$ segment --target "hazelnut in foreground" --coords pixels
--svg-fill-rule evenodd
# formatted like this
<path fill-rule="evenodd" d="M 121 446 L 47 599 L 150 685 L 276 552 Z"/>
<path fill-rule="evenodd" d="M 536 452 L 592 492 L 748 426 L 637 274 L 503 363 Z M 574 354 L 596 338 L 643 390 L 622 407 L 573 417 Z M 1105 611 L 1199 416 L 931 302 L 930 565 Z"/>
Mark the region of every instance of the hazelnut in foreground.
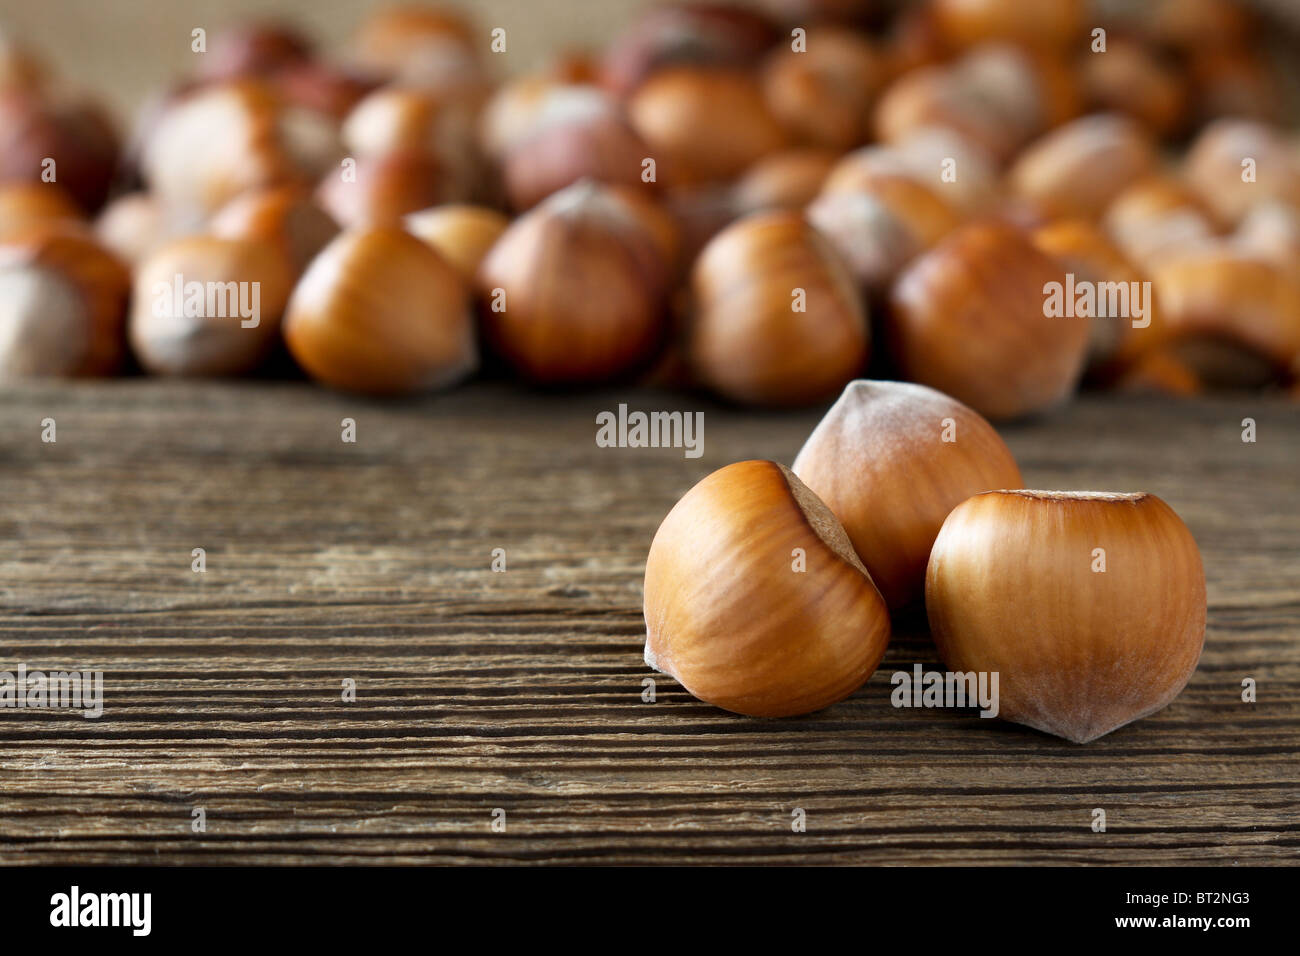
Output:
<path fill-rule="evenodd" d="M 969 498 L 951 512 L 935 542 L 926 575 L 926 603 L 932 635 L 949 670 L 999 673 L 1001 717 L 1080 743 L 1088 742 L 1165 707 L 1183 689 L 1199 661 L 1206 625 L 1206 586 L 1200 555 L 1190 532 L 1172 509 L 1153 494 L 1027 491 L 993 491 Z"/>
<path fill-rule="evenodd" d="M 851 383 L 817 426 L 794 461 L 793 471 L 840 519 L 856 550 L 891 609 L 906 605 L 921 596 L 931 547 L 951 509 L 978 492 L 1022 487 L 1022 477 L 1013 456 L 995 430 L 972 409 L 926 386 L 899 382 L 858 380 Z"/>
<path fill-rule="evenodd" d="M 748 716 L 789 716 L 814 712 L 849 696 L 871 676 L 882 658 L 890 636 L 888 609 L 832 512 L 791 471 L 772 461 L 744 461 L 720 469 L 699 482 L 674 506 L 657 531 L 647 559 L 644 608 L 647 631 L 645 658 L 648 665 L 677 679 L 692 695 L 715 706 Z"/>
<path fill-rule="evenodd" d="M 342 232 L 313 260 L 294 291 L 285 313 L 284 338 L 293 357 L 314 379 L 339 389 L 371 394 L 406 394 L 446 387 L 460 381 L 479 365 L 468 290 L 455 269 L 426 243 L 395 226 L 375 226 Z"/>

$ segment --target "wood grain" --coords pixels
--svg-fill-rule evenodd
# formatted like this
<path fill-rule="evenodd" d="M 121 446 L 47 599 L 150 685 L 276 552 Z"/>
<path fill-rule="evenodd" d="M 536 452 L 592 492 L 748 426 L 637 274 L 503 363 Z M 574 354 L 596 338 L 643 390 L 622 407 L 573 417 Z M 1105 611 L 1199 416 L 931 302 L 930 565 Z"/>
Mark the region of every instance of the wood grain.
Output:
<path fill-rule="evenodd" d="M 6 863 L 689 863 L 1295 863 L 1300 839 L 1300 523 L 1300 412 L 1295 404 L 1259 397 L 1177 403 L 1090 396 L 1048 418 L 1003 430 L 1032 486 L 1155 491 L 1184 517 L 1203 549 L 1210 600 L 1207 648 L 1191 684 L 1167 710 L 1084 747 L 963 712 L 893 710 L 889 673 L 936 660 L 922 623 L 903 624 L 878 674 L 853 698 L 812 717 L 777 721 L 737 718 L 703 705 L 661 676 L 655 703 L 643 702 L 641 579 L 647 547 L 661 517 L 694 481 L 730 460 L 766 456 L 789 462 L 820 413 L 752 414 L 657 392 L 544 396 L 486 383 L 427 400 L 382 405 L 294 383 L 204 384 L 133 380 L 0 391 L 0 665 L 104 670 L 105 714 L 97 722 L 66 711 L 0 710 L 0 855 Z M 594 415 L 623 401 L 633 408 L 704 410 L 704 457 L 687 460 L 678 449 L 598 449 Z M 357 420 L 357 444 L 340 442 L 341 418 Z M 1259 702 L 1240 702 L 1242 678 L 1258 681 Z M 1241 442 L 1241 419 L 1257 419 L 1258 442 Z M 1092 808 L 1107 810 L 1107 833 L 1091 832 Z M 57 420 L 57 443 L 39 440 L 44 417 Z M 207 549 L 207 572 L 191 571 L 192 548 Z M 508 571 L 491 572 L 491 550 L 505 548 Z M 207 832 L 191 832 L 192 808 L 205 809 Z M 807 811 L 807 833 L 791 832 L 793 809 Z M 506 810 L 506 833 L 491 831 L 493 808 Z M 356 703 L 341 701 L 343 679 L 357 681 Z"/>

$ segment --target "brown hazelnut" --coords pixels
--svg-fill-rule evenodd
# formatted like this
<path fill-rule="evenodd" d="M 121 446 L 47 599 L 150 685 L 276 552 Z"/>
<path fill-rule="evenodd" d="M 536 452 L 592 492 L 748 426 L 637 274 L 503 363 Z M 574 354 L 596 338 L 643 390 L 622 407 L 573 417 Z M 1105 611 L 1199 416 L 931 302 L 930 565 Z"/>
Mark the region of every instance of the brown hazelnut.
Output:
<path fill-rule="evenodd" d="M 340 231 L 337 223 L 313 200 L 309 191 L 299 186 L 279 186 L 250 191 L 237 197 L 217 212 L 210 224 L 211 234 L 221 238 L 258 240 L 273 246 L 287 262 L 295 276 L 300 275 L 310 261 Z"/>
<path fill-rule="evenodd" d="M 124 321 L 131 280 L 125 265 L 99 245 L 85 230 L 49 224 L 32 226 L 6 234 L 0 241 L 0 380 L 45 376 L 93 376 L 109 374 L 118 368 L 125 353 Z"/>
<path fill-rule="evenodd" d="M 600 67 L 601 83 L 619 96 L 628 96 L 647 78 L 660 70 L 677 66 L 706 66 L 743 69 L 753 66 L 778 37 L 773 24 L 760 13 L 734 4 L 706 2 L 682 2 L 654 6 L 639 15 L 607 48 Z"/>
<path fill-rule="evenodd" d="M 403 220 L 406 230 L 430 245 L 456 270 L 468 287 L 472 286 L 483 258 L 509 226 L 508 218 L 497 210 L 472 205 L 450 204 L 430 208 L 407 215 Z"/>
<path fill-rule="evenodd" d="M 640 87 L 629 102 L 628 113 L 633 126 L 650 147 L 658 181 L 677 186 L 732 179 L 757 160 L 785 146 L 786 136 L 767 106 L 757 81 L 751 75 L 736 71 L 695 67 L 676 67 L 655 73 Z"/>
<path fill-rule="evenodd" d="M 643 213 L 612 188 L 584 180 L 554 194 L 512 223 L 482 261 L 478 276 L 484 332 L 493 349 L 527 380 L 545 384 L 607 381 L 648 360 L 662 340 L 671 264 L 665 258 L 661 237 L 652 230 Z"/>
<path fill-rule="evenodd" d="M 370 394 L 405 394 L 445 388 L 463 379 L 478 366 L 478 354 L 467 287 L 449 264 L 427 244 L 394 226 L 370 226 L 342 232 L 314 259 L 291 296 L 285 315 L 284 338 L 294 358 L 313 378 L 335 388 Z"/>
<path fill-rule="evenodd" d="M 50 93 L 35 94 L 28 91 L 0 90 L 0 181 L 45 183 L 52 181 L 62 186 L 86 213 L 95 213 L 105 201 L 117 164 L 120 145 L 115 131 L 104 113 L 93 103 Z"/>
<path fill-rule="evenodd" d="M 317 202 L 344 228 L 370 224 L 399 224 L 402 217 L 410 213 L 446 202 L 461 201 L 464 197 L 454 181 L 448 181 L 441 163 L 427 154 L 418 151 L 357 157 L 353 168 L 342 168 L 326 175 L 316 193 Z"/>
<path fill-rule="evenodd" d="M 675 505 L 656 532 L 646 563 L 644 610 L 647 634 L 644 659 L 650 667 L 673 676 L 696 698 L 733 712 L 762 717 L 789 716 L 817 711 L 849 696 L 871 676 L 884 654 L 891 633 L 888 609 L 838 521 L 822 501 L 786 468 L 772 461 L 743 461 L 724 467 L 700 481 Z"/>
<path fill-rule="evenodd" d="M 1084 369 L 1089 339 L 1089 318 L 1045 316 L 1047 284 L 1062 282 L 1062 265 L 1036 248 L 1022 231 L 1005 224 L 980 222 L 961 227 L 911 263 L 893 286 L 887 334 L 895 361 L 906 378 L 941 390 L 989 418 L 1008 419 L 1051 408 L 1071 396 Z"/>
<path fill-rule="evenodd" d="M 279 338 L 280 321 L 293 279 L 288 264 L 273 246 L 258 241 L 197 235 L 170 241 L 151 253 L 135 272 L 128 336 L 139 363 L 148 371 L 162 375 L 198 377 L 240 375 L 260 367 Z"/>
<path fill-rule="evenodd" d="M 999 434 L 974 410 L 928 387 L 910 383 L 858 380 L 850 383 L 815 429 L 795 459 L 793 471 L 829 507 L 843 525 L 873 581 L 892 609 L 907 605 L 922 596 L 926 566 L 936 536 L 951 510 L 970 496 L 984 491 L 1022 487 L 1021 471 Z"/>
<path fill-rule="evenodd" d="M 834 151 L 818 148 L 794 148 L 771 154 L 752 165 L 735 185 L 734 196 L 736 208 L 741 214 L 776 209 L 800 209 L 817 196 L 826 178 L 839 160 L 839 154 Z"/>
<path fill-rule="evenodd" d="M 860 371 L 868 356 L 870 334 L 864 305 L 848 270 L 826 238 L 799 213 L 776 210 L 743 218 L 716 235 L 698 256 L 690 280 L 695 309 L 687 331 L 687 357 L 698 379 L 730 400 L 758 405 L 800 405 L 827 399 Z"/>
<path fill-rule="evenodd" d="M 960 223 L 960 216 L 932 190 L 905 176 L 879 174 L 865 181 L 860 189 L 824 192 L 807 207 L 807 216 L 811 223 L 827 236 L 865 292 L 874 295 L 884 290 L 908 261 L 933 245 Z"/>
<path fill-rule="evenodd" d="M 828 26 L 809 29 L 804 38 L 805 46 L 797 51 L 790 45 L 779 47 L 765 60 L 761 76 L 764 95 L 771 111 L 795 142 L 843 151 L 864 142 L 870 135 L 870 105 L 883 81 L 884 67 L 881 57 L 870 40 L 855 30 Z"/>
<path fill-rule="evenodd" d="M 1131 118 L 1115 114 L 1094 114 L 1073 121 L 1051 131 L 1030 145 L 1021 153 L 1007 174 L 1014 194 L 1036 203 L 1052 217 L 1098 218 L 1111 201 L 1133 182 L 1155 172 L 1157 164 L 1155 145 L 1147 133 Z"/>

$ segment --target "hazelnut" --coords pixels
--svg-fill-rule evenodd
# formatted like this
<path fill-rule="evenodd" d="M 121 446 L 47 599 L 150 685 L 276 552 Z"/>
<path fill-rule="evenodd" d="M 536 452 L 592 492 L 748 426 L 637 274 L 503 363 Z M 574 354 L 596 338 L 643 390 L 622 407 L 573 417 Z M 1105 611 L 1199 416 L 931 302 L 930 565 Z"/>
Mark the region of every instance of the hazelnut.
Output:
<path fill-rule="evenodd" d="M 693 696 L 723 709 L 751 716 L 775 717 L 810 713 L 848 697 L 872 675 L 883 655 L 891 633 L 888 610 L 835 516 L 792 472 L 772 461 L 744 461 L 722 468 L 697 483 L 674 507 L 657 530 L 647 560 L 644 593 L 647 665 L 677 679 Z"/>
<path fill-rule="evenodd" d="M 893 287 L 887 333 L 894 359 L 906 378 L 941 390 L 990 418 L 1006 419 L 1041 411 L 1063 402 L 1074 390 L 1084 368 L 1089 338 L 1088 318 L 1048 318 L 1045 314 L 1045 286 L 1063 281 L 1061 264 L 1037 249 L 1020 230 L 1000 223 L 975 223 L 959 229 L 910 263 Z"/>
<path fill-rule="evenodd" d="M 1131 261 L 1148 268 L 1162 255 L 1209 238 L 1218 231 L 1218 223 L 1203 201 L 1184 183 L 1166 176 L 1152 176 L 1134 183 L 1122 191 L 1109 205 L 1102 220 L 1106 230 Z"/>
<path fill-rule="evenodd" d="M 1300 284 L 1293 274 L 1260 257 L 1240 250 L 1225 241 L 1208 241 L 1164 257 L 1153 267 L 1152 280 L 1171 342 L 1166 347 L 1195 370 L 1207 384 L 1231 387 L 1256 387 L 1300 371 Z"/>
<path fill-rule="evenodd" d="M 201 87 L 184 93 L 162 108 L 141 145 L 140 168 L 151 192 L 164 204 L 191 217 L 206 217 L 245 190 L 293 181 L 301 176 L 289 150 L 284 111 L 275 93 L 261 81 L 240 80 Z"/>
<path fill-rule="evenodd" d="M 111 201 L 99 215 L 94 226 L 97 237 L 111 251 L 130 265 L 137 264 L 166 241 L 203 231 L 204 218 L 191 209 L 178 209 L 167 206 L 150 193 L 136 192 L 121 196 Z"/>
<path fill-rule="evenodd" d="M 452 266 L 423 241 L 393 226 L 372 226 L 345 231 L 327 245 L 307 269 L 289 301 L 284 322 L 284 338 L 295 360 L 315 379 L 336 389 L 373 394 L 411 393 L 449 387 L 477 368 L 478 356 L 468 290 Z"/>
<path fill-rule="evenodd" d="M 211 221 L 211 233 L 216 237 L 259 240 L 274 246 L 289 265 L 295 276 L 300 275 L 312 259 L 339 231 L 338 225 L 313 199 L 306 189 L 296 186 L 280 186 L 250 191 L 235 198 L 218 212 Z"/>
<path fill-rule="evenodd" d="M 1135 268 L 1115 244 L 1096 226 L 1084 220 L 1062 219 L 1037 229 L 1031 237 L 1034 244 L 1061 264 L 1063 273 L 1073 274 L 1075 283 L 1090 282 L 1098 289 L 1107 288 L 1106 283 L 1121 283 L 1130 290 L 1141 287 L 1147 276 Z M 1144 313 L 1140 327 L 1134 325 L 1135 314 L 1131 303 L 1127 315 L 1096 315 L 1089 325 L 1090 334 L 1086 372 L 1094 379 L 1108 379 L 1140 354 L 1153 348 L 1161 341 L 1164 330 L 1156 297 L 1153 293 L 1149 301 L 1143 303 Z"/>
<path fill-rule="evenodd" d="M 818 148 L 795 148 L 774 153 L 760 160 L 747 169 L 735 186 L 734 197 L 736 209 L 742 214 L 777 209 L 800 209 L 817 196 L 827 176 L 839 160 L 837 152 Z"/>
<path fill-rule="evenodd" d="M 51 170 L 57 182 L 87 215 L 96 212 L 104 203 L 117 165 L 120 146 L 117 135 L 104 113 L 93 103 L 61 95 L 17 90 L 0 91 L 0 182 L 28 182 L 45 184 L 43 177 Z M 46 160 L 54 160 L 54 167 L 47 167 Z"/>
<path fill-rule="evenodd" d="M 606 381 L 649 359 L 662 340 L 671 263 L 666 260 L 661 237 L 653 231 L 642 211 L 613 189 L 584 180 L 554 194 L 514 222 L 488 252 L 479 269 L 478 286 L 485 304 L 482 310 L 484 333 L 496 352 L 529 381 L 546 384 Z"/>
<path fill-rule="evenodd" d="M 1014 193 L 1039 205 L 1050 217 L 1098 218 L 1111 201 L 1133 182 L 1154 172 L 1157 164 L 1155 145 L 1139 125 L 1130 118 L 1115 114 L 1095 114 L 1075 120 L 1048 133 L 1027 147 L 1020 155 L 1007 175 Z"/>
<path fill-rule="evenodd" d="M 631 124 L 652 149 L 650 155 L 657 160 L 657 181 L 672 185 L 690 185 L 734 178 L 757 160 L 785 146 L 786 136 L 767 106 L 757 81 L 747 73 L 697 67 L 674 67 L 654 74 L 638 89 L 627 106 Z"/>
<path fill-rule="evenodd" d="M 642 186 L 643 161 L 651 157 L 651 149 L 621 116 L 603 113 L 572 121 L 547 124 L 513 147 L 504 160 L 503 174 L 506 197 L 515 209 L 522 210 L 530 208 L 551 194 L 581 179 L 591 179 L 610 184 Z"/>
<path fill-rule="evenodd" d="M 685 334 L 688 360 L 699 380 L 730 400 L 759 405 L 799 405 L 828 399 L 859 372 L 867 360 L 870 336 L 865 308 L 850 274 L 828 240 L 799 213 L 777 211 L 746 216 L 714 237 L 699 255 L 690 278 L 695 309 Z"/>
<path fill-rule="evenodd" d="M 1080 56 L 1079 63 L 1087 100 L 1097 111 L 1125 113 L 1157 136 L 1170 136 L 1182 129 L 1187 118 L 1190 95 L 1187 79 L 1179 67 L 1154 46 L 1123 35 L 1109 36 L 1104 56 L 1086 52 Z"/>
<path fill-rule="evenodd" d="M 465 197 L 443 165 L 434 158 L 422 152 L 401 152 L 358 157 L 352 170 L 332 170 L 321 182 L 316 193 L 316 200 L 338 224 L 346 228 L 375 224 L 395 225 L 407 214 L 446 202 L 462 201 Z"/>
<path fill-rule="evenodd" d="M 449 182 L 448 191 L 466 197 L 479 188 L 482 173 L 476 140 L 478 122 L 476 104 L 464 98 L 445 93 L 441 94 L 414 87 L 390 86 L 373 91 L 358 103 L 343 121 L 340 134 L 344 151 L 349 157 L 367 159 L 393 154 L 428 156 L 441 167 L 441 176 Z"/>
<path fill-rule="evenodd" d="M 1196 668 L 1206 630 L 1206 589 L 1200 554 L 1190 532 L 1172 509 L 1155 495 L 1007 490 L 976 495 L 956 507 L 942 526 L 928 564 L 925 592 L 930 627 L 941 657 L 951 671 L 999 673 L 999 716 L 1080 743 L 1087 742 L 1163 708 L 1181 691 Z"/>
<path fill-rule="evenodd" d="M 938 33 L 948 45 L 954 48 L 962 48 L 992 41 L 1007 41 L 1030 47 L 1039 46 L 1055 51 L 1065 49 L 1076 43 L 1082 34 L 1088 12 L 1087 0 L 1055 0 L 1049 4 L 1036 0 L 933 0 L 930 7 Z"/>
<path fill-rule="evenodd" d="M 843 157 L 826 178 L 822 189 L 826 193 L 857 190 L 869 185 L 881 174 L 906 176 L 938 194 L 955 210 L 965 214 L 977 213 L 987 208 L 997 195 L 999 187 L 995 160 L 986 151 L 966 140 L 955 131 L 938 127 L 918 127 L 907 132 L 896 142 L 886 145 L 878 144 L 862 148 Z M 950 169 L 952 176 L 944 175 Z"/>
<path fill-rule="evenodd" d="M 906 176 L 880 174 L 872 177 L 858 190 L 837 189 L 822 194 L 808 206 L 807 215 L 810 222 L 824 233 L 847 264 L 858 283 L 869 295 L 883 291 L 907 262 L 933 245 L 960 223 L 960 217 L 935 191 Z"/>
<path fill-rule="evenodd" d="M 620 97 L 629 95 L 648 77 L 660 70 L 682 65 L 724 67 L 743 69 L 753 66 L 778 37 L 775 28 L 761 13 L 732 4 L 711 2 L 689 2 L 654 6 L 639 15 L 609 45 L 601 61 L 599 72 L 601 83 Z"/>
<path fill-rule="evenodd" d="M 76 224 L 84 221 L 82 210 L 58 183 L 15 182 L 0 185 L 0 235 L 23 230 L 28 227 L 56 223 Z"/>
<path fill-rule="evenodd" d="M 366 19 L 358 29 L 353 39 L 352 59 L 361 69 L 406 83 L 433 89 L 476 89 L 486 82 L 484 70 L 477 51 L 484 42 L 472 24 L 459 13 L 446 7 L 431 7 L 408 4 L 381 8 Z"/>
<path fill-rule="evenodd" d="M 1239 119 L 1221 119 L 1204 128 L 1193 143 L 1185 159 L 1184 176 L 1191 189 L 1221 221 L 1234 225 L 1240 222 L 1255 204 L 1267 201 L 1281 201 L 1300 206 L 1300 163 L 1292 153 L 1286 138 L 1278 129 L 1258 121 Z M 1253 162 L 1253 182 L 1242 178 L 1247 172 L 1243 165 L 1249 160 Z"/>
<path fill-rule="evenodd" d="M 934 540 L 951 510 L 972 495 L 988 490 L 1018 488 L 1023 484 L 1018 465 L 997 432 L 972 409 L 928 387 L 909 383 L 859 380 L 850 383 L 813 432 L 794 461 L 793 472 L 829 507 L 843 525 L 856 551 L 891 609 L 916 601 L 923 592 L 926 565 Z"/>
<path fill-rule="evenodd" d="M 99 376 L 116 371 L 125 353 L 124 322 L 131 280 L 126 266 L 92 239 L 85 231 L 56 224 L 32 226 L 6 234 L 0 241 L 0 381 L 39 376 Z"/>
<path fill-rule="evenodd" d="M 870 105 L 883 81 L 884 68 L 881 57 L 870 40 L 856 30 L 827 26 L 810 28 L 805 36 L 806 48 L 797 51 L 786 45 L 769 55 L 762 69 L 761 79 L 765 98 L 771 111 L 795 142 L 842 151 L 864 142 L 870 135 Z"/>
<path fill-rule="evenodd" d="M 252 372 L 262 364 L 277 343 L 281 316 L 293 281 L 289 265 L 276 249 L 267 243 L 243 239 L 225 239 L 207 235 L 195 235 L 169 241 L 150 254 L 136 269 L 128 328 L 130 343 L 142 367 L 155 374 L 194 377 L 232 376 Z"/>
<path fill-rule="evenodd" d="M 480 206 L 451 204 L 434 207 L 409 214 L 403 219 L 406 230 L 430 245 L 458 272 L 468 286 L 472 286 L 483 258 L 509 226 L 509 220 L 500 212 Z"/>

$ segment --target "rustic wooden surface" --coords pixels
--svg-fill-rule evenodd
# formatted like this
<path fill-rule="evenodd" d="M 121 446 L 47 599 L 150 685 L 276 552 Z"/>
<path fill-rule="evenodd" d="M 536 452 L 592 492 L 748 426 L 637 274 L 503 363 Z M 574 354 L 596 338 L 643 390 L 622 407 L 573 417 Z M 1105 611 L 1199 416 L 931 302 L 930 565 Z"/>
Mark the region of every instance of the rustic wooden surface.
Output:
<path fill-rule="evenodd" d="M 808 718 L 774 721 L 737 718 L 695 701 L 662 676 L 655 703 L 643 703 L 641 572 L 652 532 L 679 495 L 709 470 L 744 457 L 791 459 L 819 412 L 753 415 L 663 393 L 538 395 L 490 384 L 412 403 L 376 404 L 293 383 L 194 385 L 140 380 L 0 390 L 0 665 L 104 670 L 105 715 L 96 722 L 68 712 L 0 710 L 0 854 L 7 863 L 721 862 L 952 863 L 1295 863 L 1300 836 L 1300 405 L 1258 398 L 1182 403 L 1091 397 L 1043 421 L 1004 430 L 1032 486 L 1155 491 L 1180 512 L 1202 545 L 1211 607 L 1205 655 L 1187 690 L 1165 711 L 1084 747 L 966 713 L 891 709 L 889 672 L 937 661 L 922 625 L 901 628 L 880 670 L 854 698 Z M 641 409 L 705 409 L 705 455 L 596 447 L 595 413 L 621 401 Z M 1258 680 L 1259 703 L 1240 702 L 1242 678 Z M 357 419 L 357 444 L 340 442 L 341 418 Z M 1240 441 L 1244 416 L 1258 420 L 1258 443 Z M 44 417 L 57 420 L 57 443 L 39 441 Z M 207 573 L 190 570 L 193 547 L 207 549 Z M 1107 810 L 1107 833 L 1091 831 L 1094 807 Z M 791 832 L 793 809 L 807 811 L 807 833 Z M 506 573 L 488 568 L 496 547 L 507 551 Z M 194 807 L 205 809 L 207 832 L 191 832 Z M 506 810 L 506 833 L 491 831 L 493 808 Z M 343 679 L 357 681 L 356 703 L 341 701 Z"/>

